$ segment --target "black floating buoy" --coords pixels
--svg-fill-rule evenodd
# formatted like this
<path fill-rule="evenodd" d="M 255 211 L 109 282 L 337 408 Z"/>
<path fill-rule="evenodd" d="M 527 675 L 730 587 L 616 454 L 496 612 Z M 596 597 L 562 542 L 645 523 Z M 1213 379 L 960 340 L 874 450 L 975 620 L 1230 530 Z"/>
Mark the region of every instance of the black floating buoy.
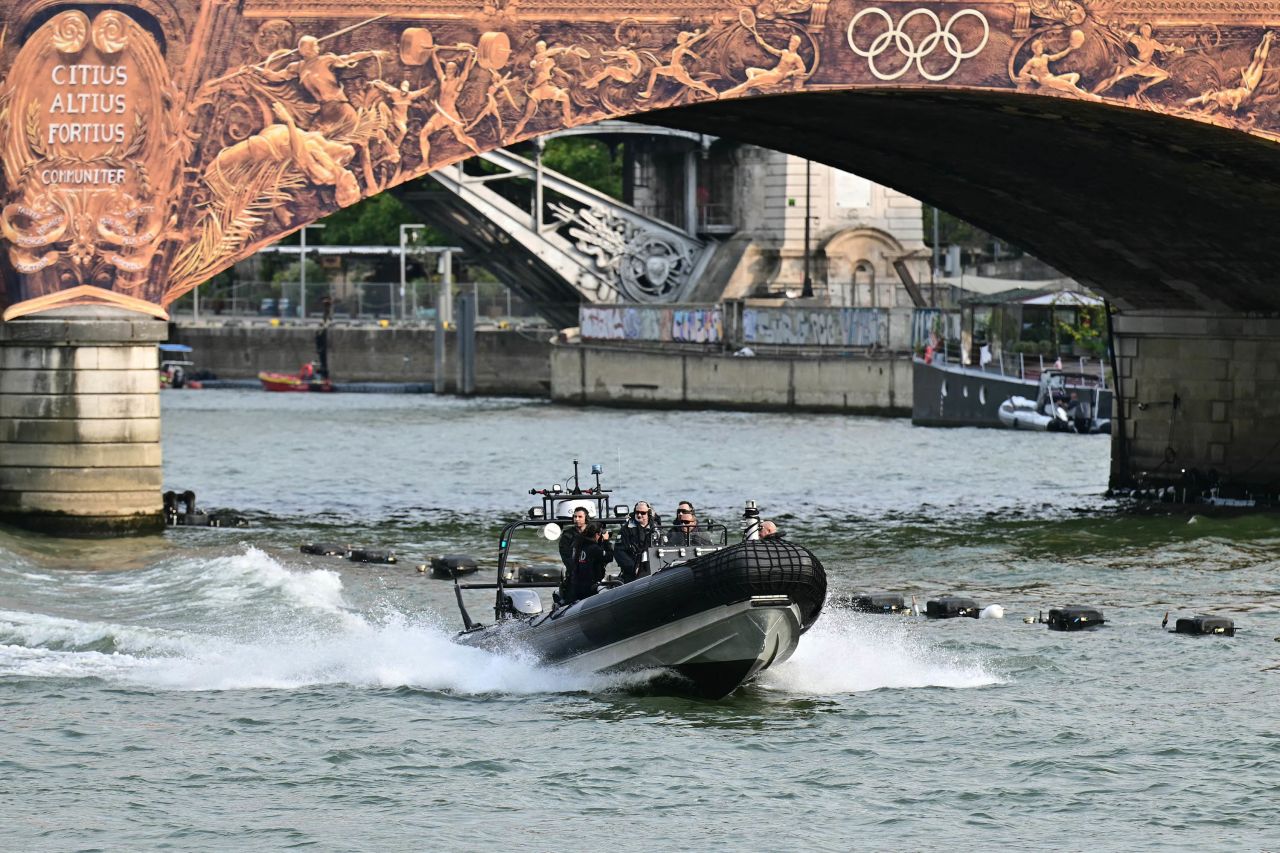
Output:
<path fill-rule="evenodd" d="M 1051 608 L 1048 612 L 1047 622 L 1049 630 L 1064 631 L 1072 631 L 1095 627 L 1105 623 L 1102 612 L 1094 608 L 1081 606 L 1068 606 L 1059 608 Z"/>
<path fill-rule="evenodd" d="M 300 546 L 300 551 L 306 554 L 326 556 L 336 556 L 345 557 L 349 551 L 348 546 L 340 544 L 328 543 L 305 543 Z"/>
<path fill-rule="evenodd" d="M 437 556 L 431 558 L 431 566 L 434 577 L 450 579 L 456 575 L 467 574 L 478 570 L 478 562 L 471 556 L 459 554 L 446 554 Z"/>
<path fill-rule="evenodd" d="M 908 609 L 903 594 L 883 592 L 871 592 L 867 593 L 854 593 L 850 599 L 850 605 L 853 610 L 866 613 L 887 614 L 897 614 L 907 612 Z"/>
<path fill-rule="evenodd" d="M 978 619 L 981 608 L 973 599 L 955 596 L 944 596 L 937 599 L 926 601 L 926 617 L 933 619 L 943 619 L 963 617 Z"/>
<path fill-rule="evenodd" d="M 1192 635 L 1213 635 L 1234 636 L 1234 621 L 1225 617 L 1199 614 L 1188 618 L 1178 618 L 1175 622 L 1175 627 L 1173 633 Z"/>
<path fill-rule="evenodd" d="M 347 554 L 347 558 L 353 562 L 368 563 L 393 564 L 398 561 L 393 551 L 362 548 L 352 548 Z"/>
<path fill-rule="evenodd" d="M 560 581 L 563 576 L 563 568 L 555 566 L 531 566 L 519 568 L 517 574 L 518 581 L 524 583 L 547 582 Z"/>

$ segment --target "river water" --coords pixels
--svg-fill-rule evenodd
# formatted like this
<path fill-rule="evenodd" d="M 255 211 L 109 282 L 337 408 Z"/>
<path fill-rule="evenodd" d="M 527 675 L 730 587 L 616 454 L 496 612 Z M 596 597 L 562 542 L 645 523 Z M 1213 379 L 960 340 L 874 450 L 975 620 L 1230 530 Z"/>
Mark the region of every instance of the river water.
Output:
<path fill-rule="evenodd" d="M 425 396 L 285 395 L 220 391 L 164 393 L 166 487 L 196 490 L 202 507 L 233 507 L 250 521 L 244 529 L 177 529 L 154 539 L 85 543 L 0 532 L 0 784 L 5 850 L 314 848 L 318 849 L 777 850 L 1058 848 L 1255 850 L 1280 849 L 1280 650 L 1276 587 L 1280 518 L 1125 514 L 1105 500 L 1108 438 L 913 428 L 904 421 L 809 415 L 579 410 L 520 400 L 440 400 Z M 619 500 L 650 499 L 665 516 L 686 496 L 715 519 L 734 519 L 747 497 L 826 563 L 832 596 L 860 589 L 896 590 L 924 600 L 952 591 L 1005 606 L 1006 619 L 930 621 L 827 610 L 790 660 L 720 703 L 667 696 L 647 674 L 607 677 L 564 672 L 451 644 L 459 620 L 450 585 L 413 570 L 432 553 L 471 552 L 491 567 L 500 525 L 529 506 L 528 488 L 565 481 L 573 458 L 602 463 Z M 1092 632 L 1056 633 L 1022 618 L 1066 602 L 1101 607 L 1109 624 Z M 1188 638 L 1161 631 L 1161 616 L 1210 610 L 1236 619 L 1235 638 Z M 402 563 L 372 566 L 300 554 L 299 543 L 320 540 L 396 549 Z M 553 562 L 546 542 L 526 559 Z M 471 613 L 483 617 L 487 599 L 476 593 Z"/>

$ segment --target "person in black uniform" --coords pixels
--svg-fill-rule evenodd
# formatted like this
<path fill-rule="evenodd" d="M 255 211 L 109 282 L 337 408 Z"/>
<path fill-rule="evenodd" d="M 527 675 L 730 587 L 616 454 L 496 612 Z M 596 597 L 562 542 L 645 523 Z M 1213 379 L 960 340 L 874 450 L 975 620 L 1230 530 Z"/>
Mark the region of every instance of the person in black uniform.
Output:
<path fill-rule="evenodd" d="M 616 550 L 616 560 L 619 567 L 621 580 L 625 583 L 635 580 L 641 573 L 648 574 L 648 550 L 651 546 L 662 543 L 663 538 L 650 504 L 645 501 L 638 501 L 630 518 L 621 533 L 619 545 Z"/>
<path fill-rule="evenodd" d="M 573 566 L 568 572 L 560 588 L 560 598 L 565 606 L 596 594 L 598 585 L 604 578 L 607 564 L 614 559 L 613 543 L 609 540 L 609 534 L 597 520 L 588 523 L 574 542 L 572 553 Z"/>
<path fill-rule="evenodd" d="M 558 541 L 558 549 L 565 569 L 566 577 L 573 569 L 573 549 L 576 541 L 586 528 L 588 515 L 587 510 L 582 507 L 577 507 L 573 512 L 572 516 L 573 524 L 562 531 Z"/>

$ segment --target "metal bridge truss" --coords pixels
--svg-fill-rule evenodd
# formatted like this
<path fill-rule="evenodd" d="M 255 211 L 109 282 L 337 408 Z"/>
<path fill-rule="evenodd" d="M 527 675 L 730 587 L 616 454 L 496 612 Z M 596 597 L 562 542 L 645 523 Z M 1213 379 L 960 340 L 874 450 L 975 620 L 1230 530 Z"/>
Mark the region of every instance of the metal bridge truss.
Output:
<path fill-rule="evenodd" d="M 434 225 L 445 229 L 523 298 L 536 305 L 553 323 L 576 325 L 578 303 L 631 302 L 654 304 L 681 301 L 698 279 L 714 253 L 716 242 L 701 240 L 668 223 L 645 215 L 601 192 L 502 148 L 436 171 L 430 176 L 444 191 L 412 187 L 399 191 L 398 196 Z"/>

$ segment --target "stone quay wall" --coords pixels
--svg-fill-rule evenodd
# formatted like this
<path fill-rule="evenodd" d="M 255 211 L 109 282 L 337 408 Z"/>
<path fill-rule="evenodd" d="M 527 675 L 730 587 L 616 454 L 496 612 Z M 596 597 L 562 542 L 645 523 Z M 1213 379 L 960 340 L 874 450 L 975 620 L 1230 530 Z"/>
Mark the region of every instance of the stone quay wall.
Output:
<path fill-rule="evenodd" d="M 210 370 L 221 379 L 253 379 L 261 371 L 296 373 L 302 364 L 316 359 L 315 338 L 317 325 L 222 324 L 183 324 L 171 324 L 169 342 L 191 345 L 195 370 Z M 431 383 L 434 376 L 434 329 L 424 328 L 362 326 L 333 326 L 329 332 L 329 367 L 336 383 L 361 382 Z M 549 354 L 553 332 L 547 329 L 481 329 L 477 333 L 476 383 L 479 395 L 547 396 L 550 388 Z M 446 364 L 447 390 L 451 390 L 456 382 L 457 344 L 455 332 L 446 332 Z"/>
<path fill-rule="evenodd" d="M 725 353 L 590 344 L 557 344 L 551 351 L 551 395 L 554 402 L 569 404 L 675 408 L 683 407 L 746 410 L 795 410 L 903 417 L 910 417 L 912 401 L 912 363 L 909 355 L 888 353 L 857 355 L 774 354 L 738 357 Z"/>

